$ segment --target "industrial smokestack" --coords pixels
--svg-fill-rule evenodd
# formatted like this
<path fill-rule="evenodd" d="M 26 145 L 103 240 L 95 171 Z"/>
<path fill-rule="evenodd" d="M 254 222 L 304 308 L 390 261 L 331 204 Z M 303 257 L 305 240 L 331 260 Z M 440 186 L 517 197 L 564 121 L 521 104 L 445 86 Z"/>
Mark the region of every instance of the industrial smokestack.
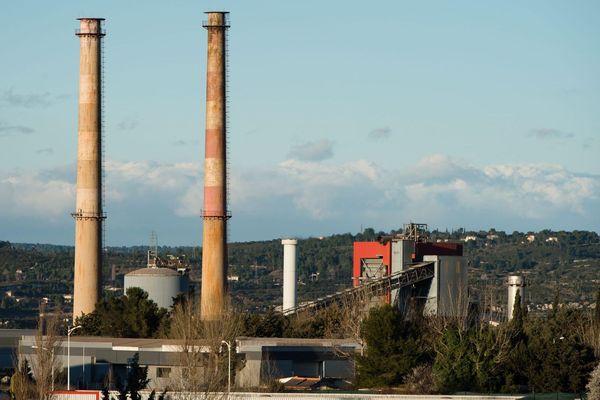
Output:
<path fill-rule="evenodd" d="M 101 295 L 102 239 L 102 222 L 104 218 L 102 205 L 101 150 L 101 49 L 101 39 L 104 35 L 101 18 L 80 18 L 80 28 L 77 34 L 80 40 L 80 73 L 79 96 L 78 137 L 77 170 L 76 211 L 72 214 L 75 220 L 75 244 L 73 318 L 93 312 Z"/>
<path fill-rule="evenodd" d="M 204 187 L 203 230 L 201 304 L 201 319 L 206 320 L 215 320 L 220 318 L 224 308 L 226 290 L 227 262 L 227 220 L 229 216 L 227 209 L 226 186 L 226 42 L 226 31 L 228 27 L 227 12 L 207 12 L 208 18 L 203 25 L 208 31 L 206 101 Z"/>
<path fill-rule="evenodd" d="M 296 297 L 296 265 L 297 255 L 296 250 L 297 240 L 291 239 L 282 240 L 283 250 L 283 302 L 282 309 L 284 314 L 291 312 L 291 309 L 295 308 L 297 304 Z"/>
<path fill-rule="evenodd" d="M 523 277 L 518 275 L 510 275 L 507 280 L 508 288 L 507 318 L 509 320 L 513 319 L 514 306 L 515 302 L 516 294 L 519 293 L 521 301 L 521 307 L 524 303 L 524 286 L 525 286 Z"/>

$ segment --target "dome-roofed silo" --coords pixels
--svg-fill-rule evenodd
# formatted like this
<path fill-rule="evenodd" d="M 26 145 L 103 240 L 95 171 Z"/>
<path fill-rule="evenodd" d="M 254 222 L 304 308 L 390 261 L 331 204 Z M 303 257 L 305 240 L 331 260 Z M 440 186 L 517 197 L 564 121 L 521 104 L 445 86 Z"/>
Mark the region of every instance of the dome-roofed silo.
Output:
<path fill-rule="evenodd" d="M 189 286 L 189 278 L 186 272 L 181 273 L 176 270 L 169 268 L 152 267 L 148 268 L 143 268 L 127 273 L 124 278 L 124 290 L 126 294 L 128 288 L 135 287 L 139 287 L 148 293 L 149 299 L 153 300 L 159 306 L 167 309 L 173 305 L 173 298 L 182 293 L 187 294 Z"/>

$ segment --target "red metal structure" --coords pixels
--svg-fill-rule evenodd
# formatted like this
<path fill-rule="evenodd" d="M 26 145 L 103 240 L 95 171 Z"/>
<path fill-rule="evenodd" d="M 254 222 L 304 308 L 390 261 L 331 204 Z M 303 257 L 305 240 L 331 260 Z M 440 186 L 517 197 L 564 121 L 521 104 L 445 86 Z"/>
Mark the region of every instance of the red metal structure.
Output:
<path fill-rule="evenodd" d="M 380 259 L 380 265 L 385 275 L 389 275 L 391 272 L 391 241 L 384 244 L 378 242 L 355 242 L 353 248 L 353 286 L 356 287 L 360 285 L 361 278 L 367 278 L 364 273 L 365 269 L 369 267 L 369 266 L 376 267 L 375 261 Z"/>
<path fill-rule="evenodd" d="M 364 282 L 388 276 L 408 268 L 412 265 L 423 262 L 423 256 L 463 256 L 463 244 L 448 242 L 429 242 L 419 229 L 427 226 L 423 224 L 408 224 L 405 228 L 405 234 L 379 238 L 379 241 L 365 242 L 355 242 L 353 248 L 353 286 L 358 287 Z M 385 302 L 390 303 L 391 297 L 388 293 L 385 297 Z"/>

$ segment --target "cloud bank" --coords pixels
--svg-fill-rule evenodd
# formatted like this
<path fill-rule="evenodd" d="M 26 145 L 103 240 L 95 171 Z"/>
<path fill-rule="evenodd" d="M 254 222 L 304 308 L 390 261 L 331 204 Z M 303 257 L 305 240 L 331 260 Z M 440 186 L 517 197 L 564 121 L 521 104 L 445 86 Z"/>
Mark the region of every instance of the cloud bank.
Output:
<path fill-rule="evenodd" d="M 555 229 L 596 229 L 600 224 L 600 176 L 575 173 L 558 164 L 497 164 L 480 167 L 443 155 L 430 155 L 409 169 L 387 170 L 370 161 L 362 160 L 333 164 L 291 158 L 271 167 L 233 169 L 230 181 L 230 207 L 233 212 L 231 240 L 254 240 L 292 235 L 306 236 L 358 230 L 361 224 L 384 230 L 398 227 L 411 220 L 428 223 L 432 227 L 464 227 L 471 229 L 495 227 L 506 230 Z M 170 244 L 200 243 L 202 197 L 202 171 L 200 163 L 119 162 L 110 160 L 107 164 L 106 207 L 109 217 L 107 224 L 109 243 L 116 244 L 143 243 L 151 230 L 156 230 Z M 71 240 L 73 227 L 69 215 L 74 206 L 75 190 L 73 175 L 74 166 L 36 172 L 0 173 L 0 239 L 13 240 L 10 227 L 18 223 L 35 221 L 44 242 L 53 242 L 56 237 L 64 237 L 67 243 Z M 52 228 L 63 233 L 57 235 L 43 230 L 58 219 L 62 225 Z"/>

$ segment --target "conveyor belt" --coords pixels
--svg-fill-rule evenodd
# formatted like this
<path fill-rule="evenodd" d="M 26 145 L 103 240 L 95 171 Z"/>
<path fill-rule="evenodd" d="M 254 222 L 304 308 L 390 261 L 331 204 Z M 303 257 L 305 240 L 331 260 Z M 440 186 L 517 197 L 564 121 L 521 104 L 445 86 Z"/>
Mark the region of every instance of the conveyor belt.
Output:
<path fill-rule="evenodd" d="M 417 283 L 434 277 L 434 262 L 423 262 L 414 265 L 407 269 L 384 277 L 372 280 L 355 287 L 343 290 L 309 302 L 302 303 L 296 307 L 283 310 L 286 315 L 293 314 L 309 310 L 314 310 L 325 307 L 335 303 L 340 303 L 355 297 L 366 294 L 370 296 L 382 295 L 392 290 L 397 289 Z"/>

